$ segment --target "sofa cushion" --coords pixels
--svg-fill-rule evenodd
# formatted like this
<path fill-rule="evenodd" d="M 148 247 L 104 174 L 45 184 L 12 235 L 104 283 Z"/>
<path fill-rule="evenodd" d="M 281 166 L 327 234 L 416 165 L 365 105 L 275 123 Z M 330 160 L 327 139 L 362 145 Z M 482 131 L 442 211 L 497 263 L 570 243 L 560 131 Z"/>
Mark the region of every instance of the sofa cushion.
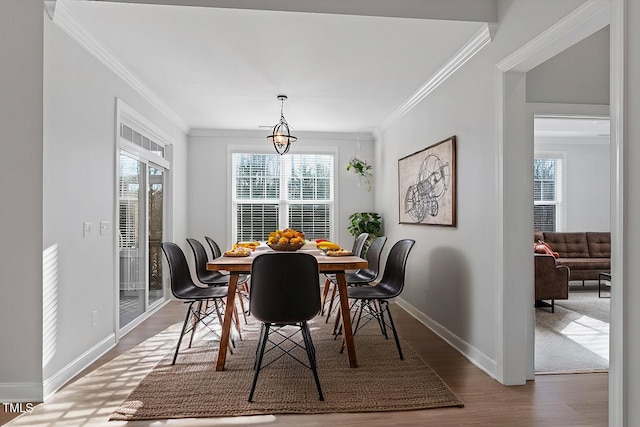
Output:
<path fill-rule="evenodd" d="M 569 267 L 571 271 L 585 270 L 600 271 L 610 271 L 610 258 L 563 258 L 561 257 L 557 259 L 557 265 L 565 265 Z"/>
<path fill-rule="evenodd" d="M 610 232 L 586 232 L 587 244 L 588 244 L 589 254 L 591 258 L 610 258 L 611 252 Z"/>
<path fill-rule="evenodd" d="M 553 251 L 558 252 L 560 258 L 589 258 L 590 256 L 587 241 L 586 233 L 582 232 L 544 232 L 544 241 L 552 247 Z"/>

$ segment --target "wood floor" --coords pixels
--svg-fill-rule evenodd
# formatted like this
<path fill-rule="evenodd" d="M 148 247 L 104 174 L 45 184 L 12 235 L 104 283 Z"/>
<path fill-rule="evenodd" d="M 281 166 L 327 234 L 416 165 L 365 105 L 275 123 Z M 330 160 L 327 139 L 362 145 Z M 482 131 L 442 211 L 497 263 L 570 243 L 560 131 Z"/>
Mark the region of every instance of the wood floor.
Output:
<path fill-rule="evenodd" d="M 502 426 L 606 426 L 608 421 L 608 373 L 557 375 L 543 375 L 523 386 L 505 387 L 485 374 L 420 323 L 397 306 L 393 306 L 394 318 L 400 334 L 417 353 L 430 365 L 465 403 L 465 407 L 414 411 L 379 413 L 262 416 L 215 419 L 175 420 L 161 423 L 165 425 L 196 426 L 235 426 L 239 425 L 266 426 L 290 426 L 303 427 L 336 425 L 358 427 L 393 426 L 465 426 L 469 425 Z M 185 307 L 182 303 L 171 302 L 120 340 L 119 344 L 76 378 L 81 378 L 117 356 L 122 354 L 171 325 L 182 321 Z M 65 416 L 53 410 L 38 412 L 41 406 L 65 404 L 83 407 L 85 411 L 98 412 L 101 408 L 93 402 L 79 402 L 82 398 L 75 394 L 72 402 L 55 401 L 38 406 L 34 412 L 13 420 L 9 425 L 48 426 L 66 425 Z M 101 423 L 84 422 L 76 415 L 70 425 L 123 425 L 116 422 L 107 422 L 110 411 L 103 411 L 108 412 Z M 11 416 L 0 409 L 0 425 L 10 420 Z M 152 425 L 154 422 L 135 422 L 126 425 Z M 66 388 L 74 388 L 73 380 Z"/>

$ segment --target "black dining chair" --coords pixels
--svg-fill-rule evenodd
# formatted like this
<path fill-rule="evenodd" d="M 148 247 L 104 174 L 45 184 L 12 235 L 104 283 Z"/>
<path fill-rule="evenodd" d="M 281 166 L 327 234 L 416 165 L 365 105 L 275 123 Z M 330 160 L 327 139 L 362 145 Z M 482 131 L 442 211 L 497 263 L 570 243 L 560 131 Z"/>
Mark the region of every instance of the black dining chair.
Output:
<path fill-rule="evenodd" d="M 209 260 L 206 250 L 201 242 L 195 239 L 188 238 L 187 241 L 193 252 L 193 257 L 195 261 L 196 271 L 196 275 L 201 283 L 211 286 L 229 285 L 229 275 L 216 271 L 207 270 L 207 263 Z M 246 274 L 241 274 L 238 278 L 238 283 L 236 287 L 236 291 L 244 319 L 244 323 L 247 323 L 247 316 L 244 304 L 243 293 L 245 290 L 244 285 L 249 279 Z"/>
<path fill-rule="evenodd" d="M 196 276 L 201 283 L 212 286 L 228 285 L 229 279 L 228 275 L 224 275 L 218 271 L 210 271 L 206 269 L 206 265 L 209 259 L 204 246 L 198 240 L 191 238 L 186 239 L 192 250 L 194 256 Z"/>
<path fill-rule="evenodd" d="M 250 310 L 245 308 L 245 301 L 248 305 L 249 293 L 249 282 L 250 276 L 245 274 L 240 274 L 238 278 L 237 292 L 240 302 L 245 322 L 247 324 L 247 316 L 250 315 Z M 210 237 L 204 235 L 204 237 L 210 248 L 212 255 L 212 259 L 216 259 L 222 256 L 222 252 L 219 247 L 216 241 Z M 219 273 L 225 276 L 229 275 L 225 273 Z"/>
<path fill-rule="evenodd" d="M 369 266 L 365 269 L 360 269 L 354 272 L 349 272 L 345 273 L 345 279 L 348 286 L 358 286 L 367 285 L 371 282 L 375 281 L 380 273 L 380 262 L 383 249 L 387 240 L 387 236 L 380 236 L 373 240 L 365 255 Z M 326 276 L 331 281 L 332 292 L 327 313 L 327 317 L 325 321 L 327 323 L 332 312 L 334 302 L 337 292 L 337 279 L 335 274 Z M 322 300 L 322 308 L 326 304 Z M 339 323 L 338 318 L 335 323 Z"/>
<path fill-rule="evenodd" d="M 248 401 L 252 402 L 260 371 L 283 356 L 288 355 L 308 368 L 312 370 L 320 401 L 324 400 L 317 370 L 316 355 L 307 321 L 312 319 L 320 312 L 320 295 L 318 262 L 313 255 L 305 253 L 282 253 L 276 252 L 259 255 L 253 261 L 251 271 L 252 283 L 250 289 L 250 307 L 252 315 L 262 323 L 260 337 L 254 365 L 255 372 Z M 308 358 L 308 365 L 290 352 L 300 347 L 305 350 Z M 277 349 L 284 351 L 263 366 L 264 354 Z M 294 347 L 290 350 L 284 350 L 282 339 L 292 343 Z M 292 326 L 297 327 L 301 329 L 293 333 L 281 329 Z M 303 343 L 293 339 L 297 332 L 301 332 Z M 279 341 L 273 341 L 268 338 L 273 333 L 277 334 Z M 267 349 L 268 342 L 272 345 Z"/>
<path fill-rule="evenodd" d="M 224 304 L 228 291 L 228 286 L 221 286 L 199 287 L 193 281 L 186 258 L 181 248 L 173 242 L 163 242 L 161 245 L 169 266 L 170 276 L 170 284 L 172 293 L 175 298 L 182 301 L 188 305 L 187 311 L 186 315 L 173 358 L 172 364 L 175 364 L 184 335 L 190 332 L 193 334 L 198 323 L 205 324 L 213 333 L 213 328 L 207 323 L 215 312 L 218 316 L 218 320 L 220 320 L 219 304 Z M 190 328 L 188 328 L 189 321 L 193 315 L 193 321 Z M 208 302 L 213 302 L 213 308 L 208 307 Z"/>
<path fill-rule="evenodd" d="M 228 286 L 229 280 L 229 276 L 223 274 L 218 271 L 211 271 L 206 269 L 206 265 L 208 261 L 208 257 L 204 246 L 198 240 L 191 238 L 186 239 L 192 250 L 194 256 L 194 260 L 196 275 L 199 281 L 203 284 L 210 286 Z M 236 329 L 241 340 L 242 338 L 241 330 L 237 311 L 234 306 L 234 314 Z M 243 314 L 245 312 L 242 298 L 242 296 L 238 297 Z M 244 316 L 245 323 L 247 323 L 246 315 Z M 246 275 L 241 279 L 246 281 Z M 239 290 L 237 290 L 237 294 L 240 294 Z"/>
<path fill-rule="evenodd" d="M 388 300 L 400 295 L 404 288 L 406 267 L 407 260 L 410 252 L 415 243 L 413 239 L 404 239 L 395 243 L 389 253 L 382 278 L 378 283 L 372 286 L 357 286 L 348 288 L 348 298 L 354 301 L 352 306 L 356 308 L 352 321 L 354 334 L 371 320 L 376 318 L 384 336 L 388 339 L 387 327 L 391 328 L 394 336 L 400 359 L 404 359 L 395 325 L 389 307 Z M 367 315 L 365 321 L 361 322 L 363 314 Z M 385 312 L 388 319 L 388 324 L 385 316 Z"/>
<path fill-rule="evenodd" d="M 351 252 L 358 257 L 361 256 L 364 246 L 369 236 L 369 233 L 362 233 L 354 239 L 353 247 Z M 336 275 L 325 274 L 326 278 L 322 296 L 321 301 L 321 314 L 324 315 L 324 307 L 327 297 L 329 290 L 332 286 L 330 285 L 332 284 L 331 277 Z M 331 313 L 332 303 L 334 299 L 335 293 L 335 288 L 334 288 L 329 309 L 328 313 Z M 327 314 L 327 322 L 329 316 Z"/>
<path fill-rule="evenodd" d="M 222 253 L 219 247 L 219 246 L 215 240 L 207 236 L 204 236 L 211 250 L 212 254 L 212 258 L 215 259 L 223 255 L 222 254 Z"/>

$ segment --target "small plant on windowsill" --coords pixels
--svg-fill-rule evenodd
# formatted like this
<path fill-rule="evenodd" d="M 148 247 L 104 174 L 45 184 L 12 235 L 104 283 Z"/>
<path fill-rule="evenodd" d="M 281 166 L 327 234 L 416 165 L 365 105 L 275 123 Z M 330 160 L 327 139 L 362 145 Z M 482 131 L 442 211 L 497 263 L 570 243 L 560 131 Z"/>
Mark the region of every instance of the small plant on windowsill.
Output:
<path fill-rule="evenodd" d="M 346 169 L 348 171 L 353 170 L 354 173 L 358 175 L 358 179 L 364 178 L 367 185 L 367 191 L 370 191 L 372 187 L 370 177 L 373 176 L 372 169 L 372 165 L 370 165 L 364 160 L 354 157 L 350 161 Z"/>

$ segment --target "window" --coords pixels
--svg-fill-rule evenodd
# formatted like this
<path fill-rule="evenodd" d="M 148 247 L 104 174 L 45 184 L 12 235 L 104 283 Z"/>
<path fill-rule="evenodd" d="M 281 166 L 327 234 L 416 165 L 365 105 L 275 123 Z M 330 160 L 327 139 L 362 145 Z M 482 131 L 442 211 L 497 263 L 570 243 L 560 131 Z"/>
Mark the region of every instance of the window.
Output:
<path fill-rule="evenodd" d="M 232 153 L 233 182 L 232 187 L 232 200 L 233 212 L 232 237 L 235 241 L 266 240 L 269 232 L 290 227 L 304 232 L 307 239 L 332 238 L 332 229 L 334 202 L 334 156 L 330 154 L 291 154 L 284 156 L 272 154 Z"/>
<path fill-rule="evenodd" d="M 563 156 L 558 154 L 536 154 L 534 161 L 534 229 L 542 231 L 562 231 L 563 187 Z"/>

